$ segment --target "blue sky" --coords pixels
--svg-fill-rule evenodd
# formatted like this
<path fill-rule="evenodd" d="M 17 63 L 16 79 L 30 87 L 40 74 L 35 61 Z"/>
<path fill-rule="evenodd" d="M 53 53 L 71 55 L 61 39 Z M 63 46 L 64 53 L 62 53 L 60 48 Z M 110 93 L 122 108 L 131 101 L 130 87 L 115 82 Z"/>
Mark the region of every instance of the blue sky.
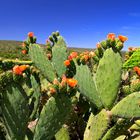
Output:
<path fill-rule="evenodd" d="M 49 35 L 54 31 L 59 30 L 62 35 L 65 39 L 68 45 L 69 46 L 73 47 L 94 48 L 96 45 L 96 43 L 106 38 L 106 36 L 110 31 L 118 35 L 121 34 L 126 36 L 130 39 L 125 43 L 125 49 L 130 46 L 140 46 L 140 0 L 116 0 L 118 1 L 112 0 L 1 0 L 0 15 L 0 40 L 23 40 L 26 38 L 26 34 L 30 31 L 34 32 L 38 39 L 38 43 L 44 43 Z"/>

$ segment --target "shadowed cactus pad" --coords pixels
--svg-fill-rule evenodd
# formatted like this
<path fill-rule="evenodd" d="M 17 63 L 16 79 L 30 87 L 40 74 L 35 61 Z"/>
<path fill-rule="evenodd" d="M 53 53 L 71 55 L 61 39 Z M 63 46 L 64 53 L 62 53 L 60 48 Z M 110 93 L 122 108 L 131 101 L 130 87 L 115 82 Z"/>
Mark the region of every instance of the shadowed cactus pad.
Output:
<path fill-rule="evenodd" d="M 18 85 L 14 83 L 11 83 L 11 84 L 7 86 L 5 90 L 2 94 L 2 100 L 1 104 L 2 114 L 7 131 L 8 129 L 8 133 L 10 136 L 11 140 L 19 139 L 20 140 L 24 140 L 26 128 L 29 116 L 29 111 L 28 102 L 26 94 L 22 88 Z"/>
<path fill-rule="evenodd" d="M 34 140 L 42 140 L 46 139 L 47 140 L 51 140 L 52 138 L 56 133 L 62 126 L 67 118 L 71 110 L 71 104 L 70 100 L 66 94 L 59 94 L 57 97 L 57 98 L 52 97 L 49 99 L 41 112 L 39 120 L 35 129 L 35 131 Z"/>

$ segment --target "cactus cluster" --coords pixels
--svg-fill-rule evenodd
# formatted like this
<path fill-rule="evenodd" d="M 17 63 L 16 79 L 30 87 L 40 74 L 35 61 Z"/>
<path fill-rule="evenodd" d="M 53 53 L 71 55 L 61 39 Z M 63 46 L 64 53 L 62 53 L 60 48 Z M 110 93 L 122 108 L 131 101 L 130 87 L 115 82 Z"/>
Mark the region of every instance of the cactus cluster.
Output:
<path fill-rule="evenodd" d="M 139 138 L 140 126 L 139 120 L 140 118 L 140 86 L 139 49 L 130 49 L 124 63 L 122 59 L 121 52 L 124 43 L 128 38 L 120 35 L 116 38 L 115 34 L 111 33 L 107 35 L 107 39 L 98 43 L 96 49 L 90 52 L 84 52 L 80 54 L 76 52 L 68 53 L 66 44 L 62 36 L 57 32 L 53 32 L 46 43 L 46 52 L 40 45 L 36 43 L 36 38 L 33 32 L 30 32 L 26 41 L 23 42 L 23 48 L 22 53 L 26 55 L 28 53 L 32 61 L 8 60 L 0 59 L 0 105 L 0 133 L 2 138 L 8 140 L 54 140 L 52 139 L 61 140 L 79 139 L 88 140 L 97 140 L 130 139 Z"/>

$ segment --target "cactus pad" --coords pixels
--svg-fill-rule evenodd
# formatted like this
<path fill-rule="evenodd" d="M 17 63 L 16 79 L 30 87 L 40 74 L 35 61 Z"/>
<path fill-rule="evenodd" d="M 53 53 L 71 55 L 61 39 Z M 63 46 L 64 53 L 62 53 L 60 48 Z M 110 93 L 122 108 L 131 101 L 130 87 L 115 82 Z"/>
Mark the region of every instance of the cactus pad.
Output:
<path fill-rule="evenodd" d="M 70 140 L 69 131 L 68 133 L 68 128 L 64 127 L 62 127 L 56 134 L 55 136 L 56 140 Z"/>
<path fill-rule="evenodd" d="M 100 60 L 96 75 L 95 80 L 96 78 L 96 83 L 100 98 L 103 104 L 106 108 L 111 108 L 117 96 L 119 85 L 121 81 L 121 72 L 122 62 L 121 57 L 119 53 L 114 53 L 114 51 L 110 48 L 105 51 L 104 54 L 103 58 Z"/>
<path fill-rule="evenodd" d="M 34 140 L 45 140 L 43 139 L 51 140 L 52 138 L 56 133 L 62 126 L 67 118 L 71 110 L 71 103 L 69 97 L 65 94 L 60 94 L 56 97 L 58 98 L 51 97 L 47 102 L 43 108 L 41 112 L 41 114 L 39 120 L 35 129 L 35 133 Z"/>
<path fill-rule="evenodd" d="M 130 118 L 128 119 L 135 118 L 140 118 L 140 93 L 138 92 L 134 92 L 136 93 L 133 93 L 129 95 L 123 99 L 115 106 L 113 108 L 111 111 L 112 111 L 113 115 L 118 116 L 124 118 Z"/>
<path fill-rule="evenodd" d="M 51 63 L 45 55 L 42 48 L 38 45 L 36 44 L 32 44 L 34 45 L 30 45 L 30 47 L 29 54 L 32 60 L 35 65 L 36 66 L 37 66 L 46 78 L 51 82 L 53 81 L 56 76 L 55 73 L 55 71 Z"/>
<path fill-rule="evenodd" d="M 95 84 L 93 78 L 89 69 L 87 65 L 82 65 L 80 66 L 76 65 L 76 73 L 75 77 L 78 81 L 79 89 L 81 93 L 85 96 L 94 104 L 99 108 L 103 107 L 102 106 L 101 102 L 98 96 L 98 92 L 97 92 Z"/>
<path fill-rule="evenodd" d="M 10 135 L 11 140 L 19 139 L 20 140 L 24 140 L 26 128 L 28 122 L 29 112 L 28 101 L 26 95 L 26 94 L 22 88 L 18 85 L 14 83 L 12 83 L 8 86 L 7 86 L 5 90 L 2 94 L 2 99 L 1 103 L 2 115 L 4 122 L 5 126 L 6 124 L 6 129 L 8 130 L 8 134 Z"/>
<path fill-rule="evenodd" d="M 104 108 L 99 114 L 93 117 L 92 115 L 91 118 L 90 117 L 88 124 L 89 122 L 88 126 L 87 124 L 88 128 L 87 127 L 84 135 L 84 140 L 100 140 L 103 136 L 104 134 L 107 130 L 110 122 L 110 118 L 108 114 Z M 86 131 L 88 131 L 88 136 L 86 136 Z M 91 130 L 88 130 L 89 129 Z"/>
<path fill-rule="evenodd" d="M 64 73 L 65 75 L 66 69 L 65 65 L 64 67 L 64 62 L 67 58 L 67 48 L 60 45 L 61 46 L 54 45 L 54 47 L 52 49 L 52 56 L 53 54 L 52 61 L 54 66 L 59 77 L 61 77 Z"/>

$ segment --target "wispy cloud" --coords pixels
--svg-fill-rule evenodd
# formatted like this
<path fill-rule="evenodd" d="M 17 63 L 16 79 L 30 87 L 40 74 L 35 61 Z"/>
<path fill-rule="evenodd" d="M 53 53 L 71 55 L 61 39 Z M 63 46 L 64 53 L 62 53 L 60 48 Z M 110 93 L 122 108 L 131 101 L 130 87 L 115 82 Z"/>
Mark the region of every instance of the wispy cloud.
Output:
<path fill-rule="evenodd" d="M 132 12 L 128 14 L 129 16 L 136 17 L 140 17 L 140 13 L 136 12 Z"/>
<path fill-rule="evenodd" d="M 136 26 L 122 26 L 121 29 L 124 30 L 140 30 L 140 27 Z"/>

